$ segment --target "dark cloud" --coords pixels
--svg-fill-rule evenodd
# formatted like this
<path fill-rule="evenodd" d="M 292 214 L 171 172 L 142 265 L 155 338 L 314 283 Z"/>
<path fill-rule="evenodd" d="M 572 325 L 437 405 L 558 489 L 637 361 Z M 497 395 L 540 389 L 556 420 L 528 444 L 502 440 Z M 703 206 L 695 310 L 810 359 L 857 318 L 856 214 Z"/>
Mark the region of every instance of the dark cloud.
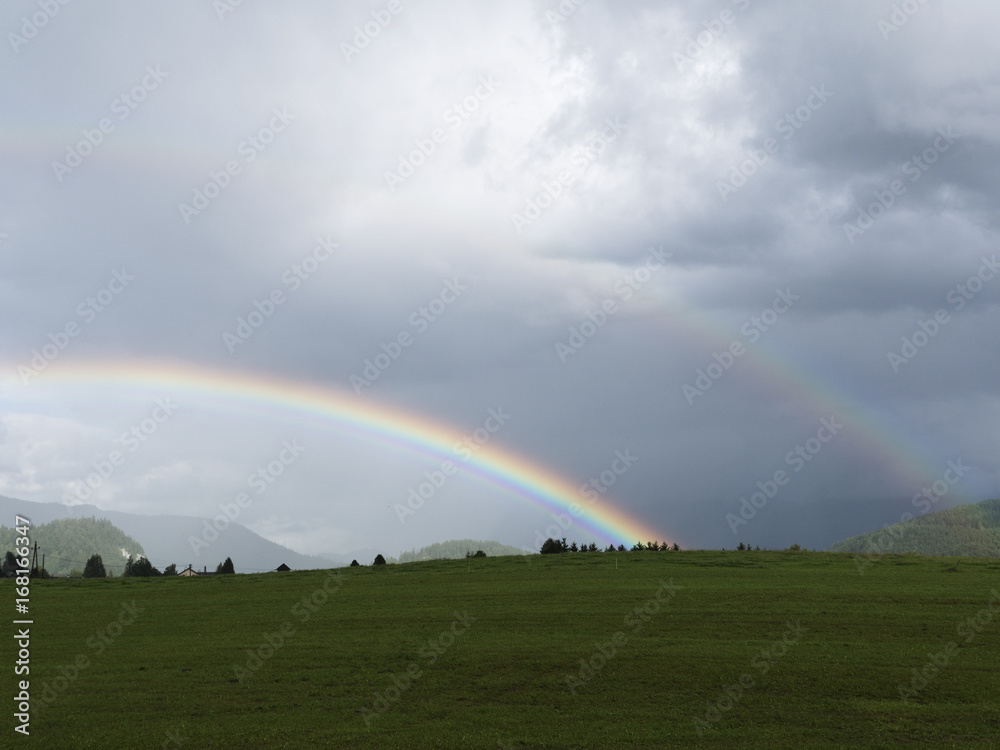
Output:
<path fill-rule="evenodd" d="M 0 349 L 3 353 L 0 495 L 58 502 L 166 395 L 183 405 L 89 500 L 114 509 L 212 515 L 289 439 L 303 440 L 308 452 L 245 513 L 248 525 L 306 553 L 383 545 L 388 555 L 448 537 L 494 538 L 529 547 L 551 518 L 500 488 L 463 471 L 403 524 L 392 511 L 444 458 L 284 412 L 192 394 L 55 386 L 42 371 L 25 386 L 20 375 L 47 346 L 61 368 L 79 361 L 169 360 L 312 381 L 358 399 L 449 424 L 457 440 L 481 426 L 490 408 L 505 407 L 513 417 L 491 440 L 581 485 L 604 470 L 619 450 L 639 457 L 606 495 L 627 512 L 689 546 L 819 546 L 897 519 L 914 494 L 959 458 L 973 467 L 940 505 L 997 496 L 996 367 L 997 141 L 1000 85 L 990 30 L 998 11 L 986 3 L 928 4 L 900 18 L 893 3 L 821 2 L 797 9 L 775 1 L 514 3 L 489 8 L 404 2 L 386 24 L 385 4 L 269 6 L 245 2 L 222 17 L 207 3 L 67 5 L 25 42 L 9 37 L 2 69 L 5 179 L 0 186 Z M 834 413 L 847 426 L 736 536 L 726 518 Z M 21 1 L 3 11 L 0 28 L 18 35 L 39 4 Z M 355 394 L 369 362 L 393 353 L 385 367 Z M 320 261 L 314 250 L 323 237 L 340 245 Z M 108 291 L 117 272 L 134 277 L 122 291 Z M 651 247 L 665 258 L 647 276 Z"/>

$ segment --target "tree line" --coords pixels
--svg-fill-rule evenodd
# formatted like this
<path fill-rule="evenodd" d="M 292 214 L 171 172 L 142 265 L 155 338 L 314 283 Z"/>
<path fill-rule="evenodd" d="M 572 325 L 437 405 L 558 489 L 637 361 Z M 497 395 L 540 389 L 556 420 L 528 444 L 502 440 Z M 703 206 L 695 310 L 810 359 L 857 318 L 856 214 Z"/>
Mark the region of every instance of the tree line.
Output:
<path fill-rule="evenodd" d="M 575 541 L 568 544 L 566 538 L 559 539 L 547 538 L 540 548 L 540 554 L 552 554 L 568 552 L 598 552 L 653 551 L 680 551 L 680 547 L 676 542 L 672 544 L 665 542 L 649 541 L 645 544 L 638 540 L 630 549 L 623 544 L 619 544 L 616 548 L 614 544 L 609 544 L 607 548 L 602 548 L 594 543 L 578 545 Z"/>

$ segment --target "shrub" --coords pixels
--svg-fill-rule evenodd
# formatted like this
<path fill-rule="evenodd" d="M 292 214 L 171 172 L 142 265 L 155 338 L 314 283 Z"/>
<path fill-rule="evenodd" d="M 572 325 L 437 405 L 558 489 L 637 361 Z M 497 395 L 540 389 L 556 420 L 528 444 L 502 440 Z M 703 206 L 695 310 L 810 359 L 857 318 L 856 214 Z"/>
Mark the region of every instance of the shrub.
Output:
<path fill-rule="evenodd" d="M 350 564 L 351 567 L 358 567 L 359 565 L 358 561 L 355 559 L 354 558 Z"/>

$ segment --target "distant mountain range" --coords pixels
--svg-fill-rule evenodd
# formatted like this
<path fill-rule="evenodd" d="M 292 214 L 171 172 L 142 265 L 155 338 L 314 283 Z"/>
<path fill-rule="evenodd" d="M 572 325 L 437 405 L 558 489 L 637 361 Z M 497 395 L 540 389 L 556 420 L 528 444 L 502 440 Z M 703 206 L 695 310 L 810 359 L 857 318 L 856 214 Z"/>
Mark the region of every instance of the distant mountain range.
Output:
<path fill-rule="evenodd" d="M 993 499 L 921 516 L 909 521 L 897 523 L 875 531 L 851 537 L 831 546 L 829 551 L 874 554 L 918 553 L 925 555 L 991 557 L 1000 557 L 1000 499 Z"/>
<path fill-rule="evenodd" d="M 128 536 L 139 542 L 149 560 L 160 570 L 173 562 L 179 571 L 191 565 L 196 569 L 214 571 L 218 563 L 231 556 L 237 573 L 261 572 L 276 569 L 282 562 L 293 569 L 313 569 L 339 567 L 350 563 L 350 558 L 345 562 L 318 556 L 304 555 L 263 538 L 240 524 L 232 523 L 211 542 L 194 550 L 188 538 L 202 539 L 205 528 L 205 519 L 178 515 L 147 516 L 116 511 L 105 511 L 93 505 L 85 504 L 70 506 L 60 503 L 35 503 L 0 496 L 0 524 L 12 526 L 16 513 L 29 518 L 33 527 L 67 518 L 86 518 L 107 519 Z M 359 563 L 370 564 L 372 560 L 358 558 Z M 39 551 L 44 552 L 42 540 L 39 538 Z M 112 561 L 102 555 L 106 566 Z M 52 566 L 46 561 L 47 568 L 52 572 Z M 114 565 L 124 567 L 116 559 Z"/>

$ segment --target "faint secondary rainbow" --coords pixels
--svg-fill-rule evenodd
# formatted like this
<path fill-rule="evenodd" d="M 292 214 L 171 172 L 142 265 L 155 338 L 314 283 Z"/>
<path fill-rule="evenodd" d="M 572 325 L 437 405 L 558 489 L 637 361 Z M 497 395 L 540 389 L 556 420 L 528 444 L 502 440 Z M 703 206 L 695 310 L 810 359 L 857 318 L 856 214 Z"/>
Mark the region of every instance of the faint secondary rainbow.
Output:
<path fill-rule="evenodd" d="M 746 346 L 746 352 L 734 367 L 736 371 L 744 367 L 762 388 L 805 406 L 814 411 L 817 417 L 835 415 L 846 423 L 845 438 L 870 459 L 877 460 L 901 482 L 904 487 L 916 490 L 940 477 L 945 465 L 922 450 L 914 437 L 900 428 L 888 424 L 876 414 L 872 408 L 838 384 L 831 383 L 783 355 L 769 348 L 766 341 Z M 704 353 L 702 361 L 707 365 L 712 362 L 712 352 L 724 352 L 732 342 L 741 340 L 738 332 L 693 312 L 690 307 L 678 301 L 661 299 L 657 301 L 658 312 L 663 316 L 664 326 Z M 711 389 L 692 403 L 693 409 L 714 397 Z M 962 497 L 963 491 L 956 487 L 951 493 Z M 678 401 L 684 399 L 678 384 Z M 687 383 L 694 380 L 693 372 Z"/>
<path fill-rule="evenodd" d="M 96 362 L 53 363 L 35 382 L 38 386 L 64 384 L 76 389 L 87 387 L 145 391 L 162 390 L 212 399 L 216 406 L 222 401 L 235 405 L 294 415 L 319 426 L 362 435 L 403 449 L 453 461 L 463 473 L 471 473 L 548 512 L 540 525 L 541 530 L 555 523 L 548 513 L 568 513 L 574 505 L 582 505 L 582 513 L 573 517 L 575 526 L 589 530 L 607 542 L 624 543 L 668 539 L 661 532 L 633 517 L 604 497 L 592 505 L 584 501 L 574 485 L 551 470 L 489 442 L 465 460 L 456 456 L 452 447 L 462 439 L 458 431 L 423 416 L 369 402 L 331 387 L 267 375 L 212 368 L 171 361 L 116 360 Z"/>

